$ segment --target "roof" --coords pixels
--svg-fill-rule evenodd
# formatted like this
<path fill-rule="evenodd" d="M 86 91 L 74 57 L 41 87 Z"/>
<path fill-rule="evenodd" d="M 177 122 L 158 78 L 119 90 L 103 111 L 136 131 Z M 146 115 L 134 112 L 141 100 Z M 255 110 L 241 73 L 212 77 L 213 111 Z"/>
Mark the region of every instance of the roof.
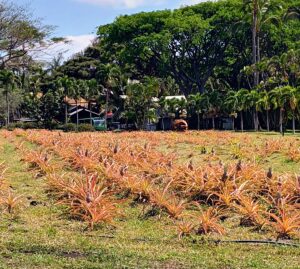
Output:
<path fill-rule="evenodd" d="M 15 121 L 22 122 L 35 122 L 38 120 L 36 119 L 29 118 L 21 117 L 23 118 L 15 119 Z"/>
<path fill-rule="evenodd" d="M 175 99 L 180 100 L 186 100 L 186 97 L 183 95 L 178 95 L 176 96 L 165 96 L 165 100 L 171 100 Z"/>
<path fill-rule="evenodd" d="M 83 98 L 79 98 L 77 101 L 77 105 L 86 106 L 88 105 L 89 101 L 87 101 L 87 100 Z M 64 100 L 64 102 L 70 105 L 76 105 L 76 100 L 68 97 L 65 97 Z"/>
<path fill-rule="evenodd" d="M 171 100 L 175 99 L 180 100 L 186 100 L 186 97 L 183 95 L 179 96 L 165 96 L 164 98 L 167 100 Z M 152 101 L 154 102 L 158 102 L 159 100 L 160 99 L 156 97 L 152 97 Z M 126 99 L 129 97 L 126 95 L 120 95 L 120 98 L 122 99 Z"/>
<path fill-rule="evenodd" d="M 75 109 L 75 110 L 67 114 L 70 116 L 72 116 L 76 114 L 82 112 L 80 111 L 84 111 L 90 113 L 94 115 L 97 115 L 99 118 L 100 114 L 89 110 L 85 108 L 78 108 L 80 109 Z"/>

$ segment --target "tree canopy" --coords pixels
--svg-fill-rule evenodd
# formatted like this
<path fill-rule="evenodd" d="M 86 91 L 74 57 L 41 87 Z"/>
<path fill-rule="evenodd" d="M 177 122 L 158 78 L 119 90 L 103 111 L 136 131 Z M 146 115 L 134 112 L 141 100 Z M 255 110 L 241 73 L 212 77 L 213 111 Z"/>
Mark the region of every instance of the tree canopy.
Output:
<path fill-rule="evenodd" d="M 147 12 L 119 16 L 110 24 L 99 26 L 96 40 L 84 51 L 75 55 L 62 64 L 58 56 L 45 68 L 32 57 L 33 52 L 61 39 L 49 39 L 50 28 L 31 18 L 27 10 L 7 2 L 0 1 L 0 70 L 3 75 L 8 74 L 18 77 L 18 84 L 2 82 L 2 94 L 7 103 L 2 115 L 7 123 L 17 106 L 7 104 L 18 87 L 23 94 L 24 99 L 18 112 L 35 117 L 49 126 L 49 119 L 67 119 L 67 108 L 64 101 L 67 96 L 77 101 L 84 97 L 87 101 L 89 108 L 107 112 L 108 107 L 116 108 L 118 115 L 134 121 L 140 129 L 147 122 L 156 121 L 171 113 L 177 117 L 185 115 L 198 123 L 193 126 L 201 128 L 200 120 L 211 121 L 206 127 L 217 128 L 216 118 L 224 116 L 231 116 L 233 123 L 239 118 L 238 127 L 242 130 L 250 126 L 256 130 L 260 128 L 283 130 L 283 125 L 291 119 L 295 130 L 295 122 L 299 115 L 299 63 L 300 39 L 299 0 L 221 0 L 203 2 L 196 5 L 183 7 L 178 9 Z M 186 96 L 186 102 L 182 99 L 166 100 L 165 95 L 181 95 Z M 64 108 L 65 116 L 61 115 Z"/>

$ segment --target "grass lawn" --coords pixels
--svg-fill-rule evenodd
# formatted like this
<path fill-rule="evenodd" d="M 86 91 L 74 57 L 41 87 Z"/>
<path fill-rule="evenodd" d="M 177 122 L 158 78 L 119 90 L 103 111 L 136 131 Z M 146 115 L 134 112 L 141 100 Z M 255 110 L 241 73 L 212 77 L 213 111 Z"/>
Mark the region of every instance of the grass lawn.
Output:
<path fill-rule="evenodd" d="M 204 268 L 209 269 L 278 268 L 300 269 L 300 247 L 271 245 L 224 243 L 218 244 L 209 240 L 221 238 L 216 235 L 206 236 L 193 236 L 178 240 L 176 228 L 171 219 L 164 217 L 158 221 L 157 217 L 145 219 L 141 217 L 141 207 L 132 205 L 130 201 L 122 205 L 122 215 L 117 218 L 115 227 L 103 225 L 92 231 L 88 230 L 85 223 L 69 218 L 64 207 L 58 204 L 46 191 L 46 185 L 44 177 L 35 178 L 25 163 L 21 161 L 21 156 L 12 140 L 5 138 L 0 132 L 0 162 L 4 161 L 7 168 L 6 178 L 11 188 L 15 193 L 23 195 L 23 202 L 18 214 L 13 217 L 7 214 L 1 214 L 0 225 L 0 268 L 125 268 Z M 250 148 L 257 147 L 258 150 L 264 147 L 266 142 L 280 137 L 275 134 L 232 134 L 236 140 L 227 141 L 216 138 L 204 137 L 201 142 L 190 139 L 199 135 L 195 132 L 190 137 L 184 134 L 185 139 L 177 140 L 180 134 L 164 134 L 171 141 L 175 138 L 175 143 L 163 141 L 157 143 L 156 147 L 159 151 L 167 153 L 172 152 L 178 154 L 178 162 L 185 163 L 192 159 L 195 165 L 205 162 L 225 162 L 233 158 L 254 160 L 264 168 L 272 167 L 276 173 L 299 173 L 299 162 L 291 161 L 285 153 L 275 151 L 264 156 L 243 155 Z M 265 239 L 272 238 L 272 232 L 260 233 L 248 227 L 240 227 L 236 219 L 232 218 L 224 221 L 224 226 L 230 228 L 228 232 L 222 239 L 226 240 L 239 239 Z M 288 134 L 284 143 L 293 143 L 298 145 L 300 139 Z M 213 150 L 216 154 L 212 157 L 200 153 L 204 146 L 209 153 Z M 29 149 L 37 146 L 27 142 L 23 146 Z"/>

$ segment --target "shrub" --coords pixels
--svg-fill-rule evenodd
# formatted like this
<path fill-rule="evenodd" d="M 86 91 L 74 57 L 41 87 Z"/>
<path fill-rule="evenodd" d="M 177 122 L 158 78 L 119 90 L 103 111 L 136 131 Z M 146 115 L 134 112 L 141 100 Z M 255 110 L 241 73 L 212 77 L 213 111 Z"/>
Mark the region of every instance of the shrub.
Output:
<path fill-rule="evenodd" d="M 76 124 L 70 123 L 66 123 L 68 124 L 63 125 L 63 130 L 66 132 L 72 132 L 76 131 Z"/>
<path fill-rule="evenodd" d="M 95 128 L 90 124 L 80 124 L 78 127 L 78 131 L 81 132 L 91 132 L 95 131 Z"/>
<path fill-rule="evenodd" d="M 78 132 L 91 132 L 95 131 L 95 129 L 92 125 L 88 124 L 79 124 L 78 127 Z M 69 123 L 64 125 L 63 124 L 62 129 L 66 132 L 73 132 L 77 131 L 77 127 L 76 124 L 72 123 Z"/>
<path fill-rule="evenodd" d="M 10 124 L 9 124 L 6 126 L 5 127 L 7 130 L 12 131 L 17 128 L 22 128 L 22 123 L 12 123 Z"/>
<path fill-rule="evenodd" d="M 12 123 L 7 126 L 6 127 L 7 130 L 11 131 L 18 128 L 23 129 L 38 129 L 39 127 L 38 123 L 36 122 L 14 122 L 16 123 Z"/>
<path fill-rule="evenodd" d="M 24 122 L 23 125 L 23 127 L 20 127 L 26 130 L 27 129 L 38 129 L 39 127 L 38 123 L 34 122 Z"/>
<path fill-rule="evenodd" d="M 44 125 L 46 129 L 52 130 L 61 129 L 61 125 L 57 122 L 53 120 L 53 121 L 47 123 L 47 125 L 44 121 Z"/>

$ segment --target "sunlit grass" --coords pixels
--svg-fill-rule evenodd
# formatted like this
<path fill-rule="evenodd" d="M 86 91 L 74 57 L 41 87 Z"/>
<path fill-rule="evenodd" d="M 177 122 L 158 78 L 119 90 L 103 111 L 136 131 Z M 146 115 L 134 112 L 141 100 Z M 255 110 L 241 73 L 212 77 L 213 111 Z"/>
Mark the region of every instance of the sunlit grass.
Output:
<path fill-rule="evenodd" d="M 24 196 L 24 208 L 15 220 L 8 217 L 1 218 L 0 225 L 1 238 L 0 243 L 1 249 L 0 268 L 275 268 L 299 268 L 299 261 L 300 249 L 292 247 L 261 245 L 216 244 L 208 240 L 261 239 L 267 239 L 272 237 L 272 231 L 257 232 L 252 227 L 240 227 L 238 216 L 233 216 L 222 223 L 226 232 L 225 236 L 213 235 L 209 237 L 203 236 L 193 236 L 179 240 L 176 227 L 174 221 L 168 217 L 166 213 L 158 221 L 157 217 L 144 218 L 140 215 L 144 206 L 137 204 L 133 204 L 129 201 L 122 204 L 122 214 L 116 218 L 114 227 L 109 225 L 100 225 L 97 229 L 90 231 L 85 223 L 69 218 L 64 207 L 56 204 L 56 200 L 46 192 L 47 185 L 44 177 L 34 178 L 33 173 L 28 172 L 28 166 L 21 162 L 21 157 L 14 145 L 0 135 L 0 163 L 3 159 L 8 167 L 8 180 L 13 189 Z M 180 156 L 180 162 L 187 165 L 191 158 L 195 165 L 204 161 L 207 154 L 201 154 L 201 146 L 187 142 L 175 145 L 169 150 L 166 145 L 156 145 L 162 151 L 176 151 Z M 285 155 L 276 153 L 269 157 L 275 171 L 281 172 L 293 172 L 298 163 L 290 163 L 291 167 L 287 166 Z M 207 146 L 207 152 L 211 152 L 213 147 L 219 159 L 212 161 L 217 162 L 231 160 L 231 146 L 222 145 L 215 145 Z M 255 136 L 259 144 L 264 135 L 250 134 Z M 25 147 L 36 148 L 30 143 L 26 142 Z M 262 162 L 258 164 L 266 168 L 270 166 Z"/>

